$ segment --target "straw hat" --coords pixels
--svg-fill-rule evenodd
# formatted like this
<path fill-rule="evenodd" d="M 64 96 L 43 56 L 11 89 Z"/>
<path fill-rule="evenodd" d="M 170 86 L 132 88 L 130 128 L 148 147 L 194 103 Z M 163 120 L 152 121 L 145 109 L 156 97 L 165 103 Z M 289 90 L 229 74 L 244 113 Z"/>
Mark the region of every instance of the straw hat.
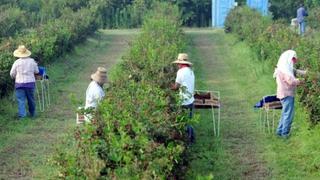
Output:
<path fill-rule="evenodd" d="M 102 84 L 106 83 L 107 79 L 107 71 L 106 69 L 102 67 L 98 67 L 96 72 L 95 73 L 91 75 L 91 79 L 94 80 L 94 81 L 99 83 Z"/>
<path fill-rule="evenodd" d="M 31 53 L 24 45 L 20 45 L 18 48 L 18 49 L 15 50 L 13 54 L 15 57 L 22 58 L 28 57 L 32 54 Z"/>
<path fill-rule="evenodd" d="M 171 63 L 180 64 L 185 64 L 192 65 L 192 63 L 188 61 L 189 57 L 188 59 L 188 54 L 184 53 L 179 53 L 177 60 L 176 60 Z"/>

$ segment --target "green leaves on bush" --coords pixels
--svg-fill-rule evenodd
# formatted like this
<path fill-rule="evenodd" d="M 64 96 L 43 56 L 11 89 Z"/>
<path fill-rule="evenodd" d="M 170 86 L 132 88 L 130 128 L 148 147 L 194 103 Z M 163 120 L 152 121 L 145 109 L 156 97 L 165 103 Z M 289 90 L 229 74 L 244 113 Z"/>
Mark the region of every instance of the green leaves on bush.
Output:
<path fill-rule="evenodd" d="M 12 81 L 8 74 L 11 67 L 15 59 L 12 55 L 12 53 L 19 44 L 24 44 L 32 51 L 32 56 L 40 65 L 44 65 L 52 61 L 66 52 L 71 50 L 74 45 L 84 40 L 87 36 L 95 31 L 99 26 L 97 20 L 97 9 L 90 6 L 89 7 L 80 9 L 75 12 L 70 9 L 65 9 L 62 16 L 58 19 L 53 19 L 33 30 L 23 35 L 23 34 L 14 38 L 9 38 L 3 41 L 0 45 L 0 73 L 2 78 L 0 80 L 0 95 L 4 95 L 8 92 L 10 85 L 12 89 Z"/>
<path fill-rule="evenodd" d="M 185 127 L 189 120 L 182 115 L 183 109 L 177 105 L 178 98 L 176 93 L 169 90 L 169 86 L 174 80 L 176 71 L 171 63 L 185 46 L 184 35 L 180 27 L 178 9 L 167 4 L 158 4 L 153 7 L 153 11 L 146 17 L 142 28 L 142 32 L 132 45 L 129 52 L 115 70 L 114 79 L 110 84 L 105 98 L 100 105 L 92 123 L 79 128 L 75 134 L 77 146 L 76 153 L 59 153 L 57 161 L 61 168 L 61 174 L 65 178 L 112 179 L 165 179 L 173 176 L 173 171 L 179 162 L 185 149 L 184 136 Z"/>

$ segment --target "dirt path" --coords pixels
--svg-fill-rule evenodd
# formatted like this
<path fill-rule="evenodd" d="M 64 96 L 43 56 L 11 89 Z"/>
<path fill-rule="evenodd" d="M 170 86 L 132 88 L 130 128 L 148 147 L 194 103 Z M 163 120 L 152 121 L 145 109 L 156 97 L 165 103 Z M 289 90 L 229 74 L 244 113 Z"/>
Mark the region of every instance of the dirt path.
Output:
<path fill-rule="evenodd" d="M 57 144 L 61 143 L 61 140 L 76 127 L 75 120 L 75 112 L 80 100 L 82 105 L 84 102 L 85 91 L 89 82 L 90 74 L 94 72 L 98 66 L 105 66 L 108 70 L 117 62 L 118 62 L 128 47 L 128 43 L 136 35 L 137 31 L 133 30 L 128 31 L 126 30 L 118 31 L 106 30 L 98 33 L 87 40 L 87 42 L 76 47 L 74 52 L 60 59 L 59 61 L 48 67 L 51 84 L 51 94 L 52 104 L 49 110 L 44 113 L 40 113 L 38 118 L 34 120 L 16 121 L 11 119 L 3 120 L 8 122 L 1 127 L 0 136 L 0 179 L 52 179 L 56 174 L 55 169 L 51 167 L 49 162 Z"/>
<path fill-rule="evenodd" d="M 257 123 L 256 114 L 252 109 L 252 105 L 247 101 L 247 97 L 250 96 L 250 84 L 246 81 L 251 81 L 250 76 L 252 72 L 245 72 L 246 68 L 241 69 L 241 58 L 248 58 L 240 51 L 236 51 L 232 46 L 232 42 L 228 40 L 222 31 L 204 30 L 194 30 L 186 32 L 192 38 L 194 43 L 190 51 L 191 55 L 195 63 L 197 89 L 220 90 L 222 104 L 221 113 L 221 137 L 217 138 L 213 136 L 212 119 L 210 111 L 200 111 L 201 115 L 201 121 L 196 125 L 197 141 L 190 151 L 190 168 L 187 174 L 188 179 L 202 178 L 227 179 L 267 179 L 268 175 L 268 170 L 265 166 L 265 162 L 261 158 L 262 147 L 260 142 L 263 138 L 257 130 L 256 121 Z"/>

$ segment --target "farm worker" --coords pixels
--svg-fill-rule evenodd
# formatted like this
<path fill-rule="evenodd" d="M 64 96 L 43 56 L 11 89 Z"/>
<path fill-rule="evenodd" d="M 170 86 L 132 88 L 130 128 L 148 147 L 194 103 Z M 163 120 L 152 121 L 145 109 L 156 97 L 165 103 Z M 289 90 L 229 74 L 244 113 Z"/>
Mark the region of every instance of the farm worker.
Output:
<path fill-rule="evenodd" d="M 35 116 L 36 106 L 34 95 L 35 85 L 35 74 L 39 74 L 39 70 L 37 64 L 34 59 L 30 58 L 31 53 L 24 45 L 20 45 L 13 53 L 15 57 L 19 58 L 14 62 L 10 71 L 10 76 L 15 79 L 15 93 L 18 105 L 18 118 L 21 119 L 26 117 L 27 116 L 25 106 L 25 102 L 27 98 L 28 105 L 28 108 L 30 117 L 34 117 Z"/>
<path fill-rule="evenodd" d="M 99 101 L 103 100 L 102 99 L 105 95 L 103 88 L 103 86 L 107 81 L 107 71 L 106 69 L 102 67 L 98 67 L 95 73 L 91 75 L 91 81 L 86 91 L 86 96 L 85 109 L 96 109 L 98 105 Z M 87 122 L 91 117 L 90 115 L 86 118 Z"/>
<path fill-rule="evenodd" d="M 304 81 L 295 78 L 293 65 L 298 61 L 296 52 L 292 50 L 288 50 L 283 52 L 280 57 L 277 64 L 277 68 L 275 69 L 274 76 L 276 78 L 277 86 L 277 98 L 281 99 L 282 108 L 282 112 L 278 127 L 276 131 L 277 135 L 281 137 L 288 137 L 293 119 L 294 111 L 294 96 L 296 87 Z M 306 71 L 297 70 L 297 73 L 305 74 Z"/>
<path fill-rule="evenodd" d="M 299 24 L 300 35 L 304 35 L 305 29 L 305 16 L 308 16 L 308 14 L 304 7 L 304 4 L 300 4 L 300 6 L 297 11 L 297 20 Z"/>
<path fill-rule="evenodd" d="M 178 69 L 175 82 L 171 88 L 173 90 L 178 90 L 179 88 L 179 93 L 182 101 L 181 105 L 183 105 L 181 106 L 190 110 L 189 114 L 189 118 L 192 118 L 194 105 L 193 106 L 194 98 L 194 94 L 195 78 L 193 70 L 191 68 L 192 63 L 188 61 L 188 55 L 185 53 L 180 53 L 178 56 L 177 60 L 176 60 L 171 63 L 177 64 L 178 68 Z M 192 126 L 188 125 L 187 128 L 188 137 L 190 141 L 190 142 L 194 142 L 195 138 L 195 134 Z"/>

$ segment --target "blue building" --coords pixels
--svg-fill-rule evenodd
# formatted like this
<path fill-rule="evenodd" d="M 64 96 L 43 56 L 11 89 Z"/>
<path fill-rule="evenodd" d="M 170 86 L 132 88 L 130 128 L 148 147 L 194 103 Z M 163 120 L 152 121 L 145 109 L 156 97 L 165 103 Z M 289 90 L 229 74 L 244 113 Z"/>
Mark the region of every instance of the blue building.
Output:
<path fill-rule="evenodd" d="M 235 0 L 212 0 L 212 27 L 223 27 L 226 17 L 230 11 L 235 5 Z"/>
<path fill-rule="evenodd" d="M 265 16 L 266 15 L 268 14 L 268 0 L 247 0 L 247 6 L 251 7 L 251 8 L 255 9 L 261 13 L 261 14 Z"/>

